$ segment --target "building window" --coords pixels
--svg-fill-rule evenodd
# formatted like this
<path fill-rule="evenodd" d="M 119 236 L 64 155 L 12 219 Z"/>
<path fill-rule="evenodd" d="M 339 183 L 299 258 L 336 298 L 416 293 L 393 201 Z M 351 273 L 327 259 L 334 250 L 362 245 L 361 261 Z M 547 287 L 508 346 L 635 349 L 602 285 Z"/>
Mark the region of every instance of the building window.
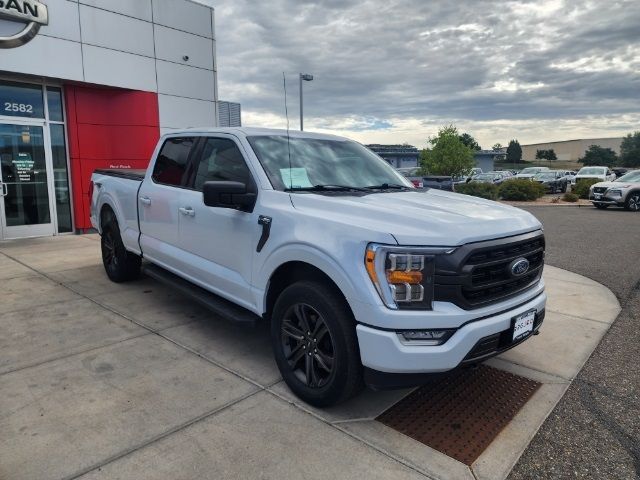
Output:
<path fill-rule="evenodd" d="M 0 115 L 4 116 L 34 118 L 44 119 L 44 107 L 42 87 L 37 85 L 30 85 L 14 83 L 15 82 L 0 81 Z"/>
<path fill-rule="evenodd" d="M 62 92 L 60 88 L 54 87 L 47 87 L 47 100 L 48 112 L 49 120 L 53 122 L 64 122 L 62 100 Z"/>

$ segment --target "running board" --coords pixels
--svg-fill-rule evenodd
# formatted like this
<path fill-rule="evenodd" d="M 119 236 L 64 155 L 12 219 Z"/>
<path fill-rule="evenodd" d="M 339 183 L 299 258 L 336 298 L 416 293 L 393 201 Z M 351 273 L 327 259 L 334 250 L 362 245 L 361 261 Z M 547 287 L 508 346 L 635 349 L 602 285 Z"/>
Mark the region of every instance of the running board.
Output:
<path fill-rule="evenodd" d="M 261 320 L 261 317 L 239 306 L 188 281 L 162 268 L 152 264 L 145 264 L 142 269 L 143 273 L 152 278 L 168 286 L 182 294 L 191 298 L 215 314 L 229 320 L 240 323 L 245 324 L 255 325 L 257 321 Z"/>

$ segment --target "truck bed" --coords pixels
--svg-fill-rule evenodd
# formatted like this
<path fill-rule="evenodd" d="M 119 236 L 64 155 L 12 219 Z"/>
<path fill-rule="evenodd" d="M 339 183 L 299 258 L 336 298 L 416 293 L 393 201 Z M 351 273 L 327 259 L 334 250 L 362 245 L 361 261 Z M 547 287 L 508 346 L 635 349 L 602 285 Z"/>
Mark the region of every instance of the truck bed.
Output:
<path fill-rule="evenodd" d="M 96 169 L 93 173 L 99 174 L 140 181 L 144 179 L 147 170 L 141 169 Z"/>

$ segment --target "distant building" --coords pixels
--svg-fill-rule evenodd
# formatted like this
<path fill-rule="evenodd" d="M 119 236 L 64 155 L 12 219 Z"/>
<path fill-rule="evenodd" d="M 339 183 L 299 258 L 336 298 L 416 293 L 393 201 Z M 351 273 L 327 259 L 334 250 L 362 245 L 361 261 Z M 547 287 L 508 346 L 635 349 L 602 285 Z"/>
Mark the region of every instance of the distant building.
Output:
<path fill-rule="evenodd" d="M 365 146 L 388 162 L 392 166 L 395 168 L 406 168 L 417 167 L 419 163 L 419 150 L 414 146 L 405 144 L 401 145 L 391 145 L 371 144 Z"/>
<path fill-rule="evenodd" d="M 591 145 L 597 145 L 604 148 L 610 148 L 618 154 L 620 153 L 620 147 L 623 137 L 616 137 L 614 138 L 602 138 L 580 139 L 523 145 L 522 146 L 522 159 L 526 161 L 535 161 L 536 154 L 537 150 L 544 150 L 553 149 L 559 161 L 576 161 L 584 156 L 585 153 Z"/>
<path fill-rule="evenodd" d="M 500 151 L 488 150 L 480 150 L 473 153 L 475 162 L 477 167 L 481 168 L 483 172 L 488 172 L 494 170 L 494 163 L 497 157 L 504 157 L 504 153 Z"/>
<path fill-rule="evenodd" d="M 217 101 L 218 109 L 218 125 L 222 127 L 241 127 L 241 107 L 240 103 L 229 102 L 223 101 Z"/>

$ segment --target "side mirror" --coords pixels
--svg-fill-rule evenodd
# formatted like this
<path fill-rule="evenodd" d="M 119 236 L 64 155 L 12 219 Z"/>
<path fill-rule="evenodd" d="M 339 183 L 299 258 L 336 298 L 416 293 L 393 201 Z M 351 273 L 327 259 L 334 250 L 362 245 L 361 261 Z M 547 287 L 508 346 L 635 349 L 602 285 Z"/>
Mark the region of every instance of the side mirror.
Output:
<path fill-rule="evenodd" d="M 241 182 L 227 181 L 206 181 L 203 186 L 203 201 L 206 206 L 212 207 L 227 208 L 245 211 L 252 211 L 256 201 L 256 193 L 248 189 L 246 184 Z"/>

